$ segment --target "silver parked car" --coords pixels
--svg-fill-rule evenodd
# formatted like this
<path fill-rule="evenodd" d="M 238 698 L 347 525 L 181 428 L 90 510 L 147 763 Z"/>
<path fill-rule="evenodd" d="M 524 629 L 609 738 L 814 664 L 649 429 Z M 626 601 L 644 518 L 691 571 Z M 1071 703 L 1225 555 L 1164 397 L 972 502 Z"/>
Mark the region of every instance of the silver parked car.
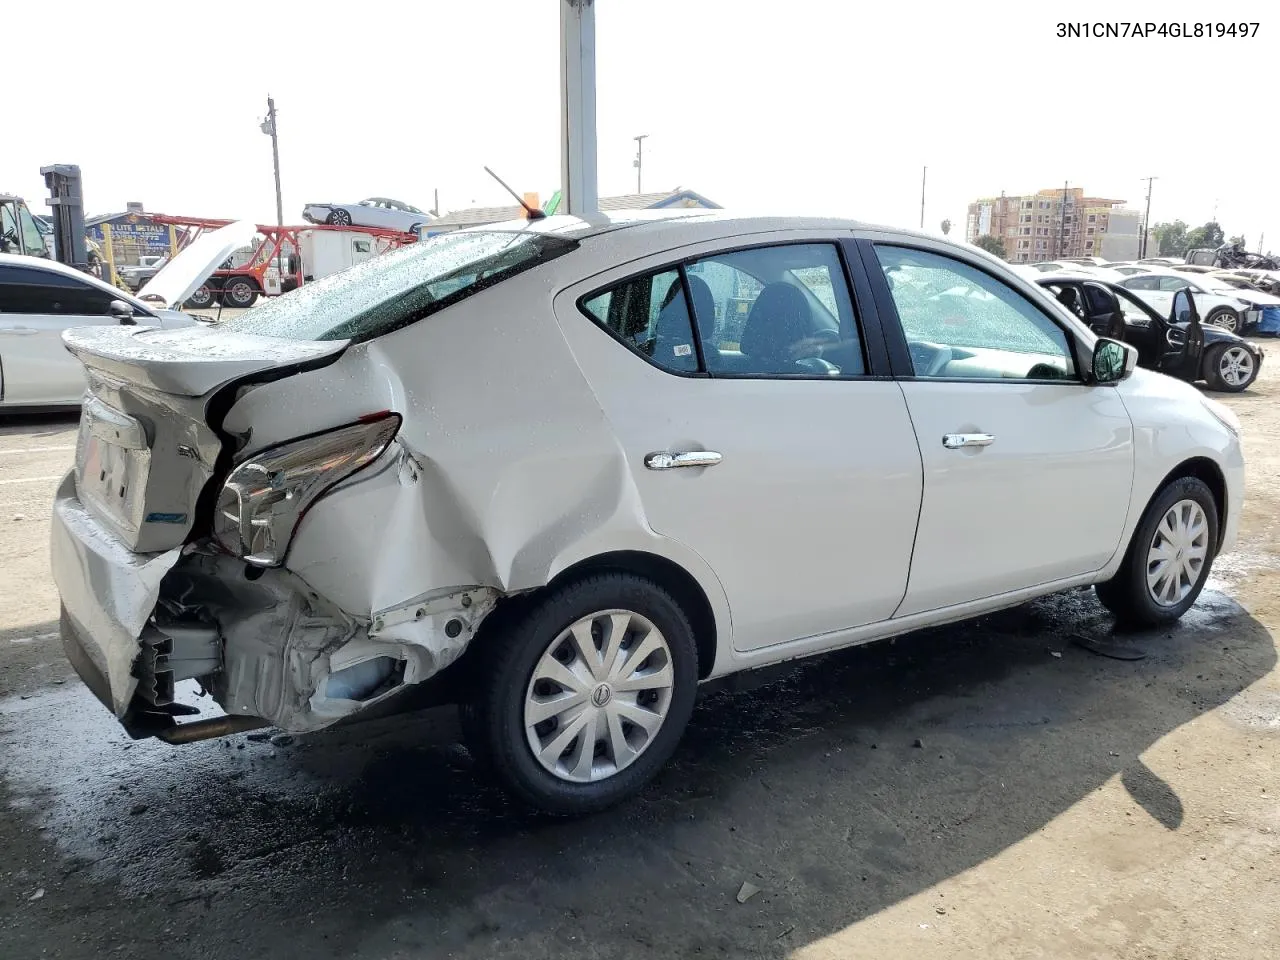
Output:
<path fill-rule="evenodd" d="M 315 224 L 380 228 L 411 233 L 434 218 L 430 213 L 397 200 L 374 197 L 352 204 L 312 203 L 305 206 L 303 214 L 304 219 Z"/>
<path fill-rule="evenodd" d="M 56 493 L 51 550 L 67 654 L 86 682 L 133 734 L 183 741 L 269 724 L 300 733 L 427 699 L 461 704 L 468 744 L 524 801 L 561 814 L 599 809 L 639 790 L 675 750 L 701 681 L 1001 609 L 1050 592 L 1093 584 L 1106 607 L 1139 624 L 1169 623 L 1194 604 L 1217 553 L 1234 543 L 1244 492 L 1238 420 L 1187 384 L 1135 366 L 1135 349 L 1095 335 L 1047 292 L 974 247 L 844 221 L 682 214 L 628 219 L 552 217 L 446 234 L 379 256 L 252 309 L 212 330 L 86 329 L 64 335 L 90 378 L 75 467 Z M 192 679 L 218 702 L 227 716 L 179 722 Z"/>

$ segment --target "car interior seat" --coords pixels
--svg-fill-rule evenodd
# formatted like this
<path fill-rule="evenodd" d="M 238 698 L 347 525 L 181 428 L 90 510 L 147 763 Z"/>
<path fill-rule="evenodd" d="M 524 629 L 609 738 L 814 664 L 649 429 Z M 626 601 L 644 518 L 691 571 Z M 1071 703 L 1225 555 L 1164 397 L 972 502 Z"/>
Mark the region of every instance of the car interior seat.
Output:
<path fill-rule="evenodd" d="M 802 292 L 793 285 L 780 281 L 766 285 L 752 305 L 743 329 L 741 340 L 741 352 L 749 359 L 748 372 L 760 374 L 803 372 L 791 355 L 790 348 L 797 342 L 813 334 L 813 318 L 811 309 Z"/>

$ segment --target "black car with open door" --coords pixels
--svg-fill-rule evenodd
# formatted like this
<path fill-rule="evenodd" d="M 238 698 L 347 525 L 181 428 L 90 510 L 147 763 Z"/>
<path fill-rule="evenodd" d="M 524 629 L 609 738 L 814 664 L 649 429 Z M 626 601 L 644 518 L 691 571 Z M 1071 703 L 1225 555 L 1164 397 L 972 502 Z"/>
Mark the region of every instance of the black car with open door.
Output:
<path fill-rule="evenodd" d="M 1139 365 L 1191 382 L 1202 380 L 1213 390 L 1238 393 L 1251 385 L 1257 377 L 1264 352 L 1252 342 L 1219 327 L 1202 323 L 1192 294 L 1186 288 L 1175 295 L 1171 316 L 1166 318 L 1128 290 L 1109 281 L 1080 274 L 1057 273 L 1034 277 L 1035 282 L 1053 292 L 1057 299 L 1091 327 L 1096 334 L 1133 344 L 1139 352 Z"/>

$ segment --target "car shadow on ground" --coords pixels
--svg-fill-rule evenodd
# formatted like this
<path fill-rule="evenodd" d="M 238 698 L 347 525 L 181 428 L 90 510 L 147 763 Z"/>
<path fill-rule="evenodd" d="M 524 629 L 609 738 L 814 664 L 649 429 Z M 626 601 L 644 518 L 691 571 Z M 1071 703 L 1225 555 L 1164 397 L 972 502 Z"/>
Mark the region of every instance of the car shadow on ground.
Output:
<path fill-rule="evenodd" d="M 1023 839 L 1118 774 L 1137 806 L 1171 831 L 1183 823 L 1183 802 L 1139 755 L 1171 731 L 1236 696 L 1275 666 L 1275 645 L 1265 629 L 1227 596 L 1208 592 L 1179 626 L 1123 638 L 1148 655 L 1134 662 L 1099 657 L 1070 643 L 1071 633 L 1106 638 L 1111 622 L 1087 590 L 1053 597 L 980 620 L 805 661 L 763 688 L 704 695 L 674 762 L 636 800 L 582 821 L 531 816 L 477 776 L 466 750 L 450 744 L 434 713 L 393 718 L 273 744 L 239 737 L 180 748 L 125 740 L 83 688 L 42 695 L 0 712 L 11 802 L 21 809 L 0 830 L 6 844 L 30 843 L 13 874 L 50 892 L 33 904 L 17 888 L 0 902 L 0 929 L 25 957 L 56 941 L 66 956 L 98 956 L 123 943 L 176 956 L 498 956 L 590 955 L 784 955 L 986 860 Z M 745 905 L 734 898 L 744 880 L 762 889 Z M 57 890 L 39 870 L 58 863 Z"/>

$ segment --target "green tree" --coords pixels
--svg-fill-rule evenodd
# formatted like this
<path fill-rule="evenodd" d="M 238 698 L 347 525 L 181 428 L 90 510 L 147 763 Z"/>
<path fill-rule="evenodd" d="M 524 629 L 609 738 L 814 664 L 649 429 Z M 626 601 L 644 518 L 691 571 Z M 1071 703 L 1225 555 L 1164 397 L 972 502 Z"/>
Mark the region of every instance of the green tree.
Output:
<path fill-rule="evenodd" d="M 1001 239 L 989 234 L 978 236 L 973 243 L 980 248 L 1002 259 L 1006 257 L 1006 253 L 1003 241 Z"/>
<path fill-rule="evenodd" d="M 1186 223 L 1180 220 L 1176 220 L 1171 223 L 1159 223 L 1154 226 L 1153 231 L 1157 240 L 1159 256 L 1182 256 L 1188 248 Z"/>
<path fill-rule="evenodd" d="M 1209 221 L 1201 227 L 1196 228 L 1188 232 L 1186 236 L 1186 249 L 1206 248 L 1213 249 L 1222 245 L 1225 238 L 1224 232 L 1219 224 L 1215 221 Z"/>

